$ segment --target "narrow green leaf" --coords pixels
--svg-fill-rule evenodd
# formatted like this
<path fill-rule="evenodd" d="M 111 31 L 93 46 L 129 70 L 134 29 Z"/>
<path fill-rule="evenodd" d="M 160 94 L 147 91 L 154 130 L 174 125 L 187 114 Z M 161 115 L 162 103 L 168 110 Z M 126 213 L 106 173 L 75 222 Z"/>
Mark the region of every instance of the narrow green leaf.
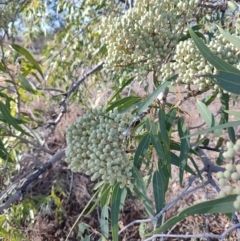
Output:
<path fill-rule="evenodd" d="M 171 152 L 170 151 L 171 160 L 171 164 L 172 164 L 179 167 L 180 165 L 180 161 L 179 157 L 175 154 Z M 185 171 L 191 173 L 192 175 L 196 175 L 196 173 L 188 166 L 190 165 L 186 165 L 185 167 Z"/>
<path fill-rule="evenodd" d="M 28 50 L 20 46 L 15 44 L 11 44 L 11 47 L 17 52 L 26 57 L 27 60 L 29 60 L 31 64 L 35 67 L 43 78 L 44 78 L 44 76 L 42 71 L 39 65 L 32 55 L 30 54 Z"/>
<path fill-rule="evenodd" d="M 207 106 L 210 105 L 216 98 L 217 97 L 217 93 L 214 94 L 206 97 L 201 101 Z"/>
<path fill-rule="evenodd" d="M 142 201 L 147 212 L 150 217 L 153 217 L 154 215 L 151 205 L 151 203 L 148 199 L 147 196 L 140 192 L 137 187 L 133 187 L 135 188 L 133 189 L 136 194 L 141 201 L 142 199 Z"/>
<path fill-rule="evenodd" d="M 137 114 L 139 115 L 143 112 L 147 110 L 148 106 L 152 104 L 152 103 L 162 91 L 164 91 L 167 86 L 178 77 L 178 75 L 174 75 L 174 76 L 170 78 L 161 85 L 157 87 L 157 88 L 152 94 L 147 97 L 143 103 L 139 106 L 137 110 Z"/>
<path fill-rule="evenodd" d="M 221 147 L 222 147 L 223 144 L 225 139 L 223 137 L 219 137 L 216 144 L 215 148 L 218 149 Z"/>
<path fill-rule="evenodd" d="M 148 198 L 147 195 L 146 189 L 142 176 L 137 168 L 133 167 L 133 176 L 136 183 L 133 190 L 136 194 L 141 201 L 142 199 L 142 201 L 147 212 L 150 217 L 153 217 L 154 215 L 153 209 L 151 205 L 151 203 Z"/>
<path fill-rule="evenodd" d="M 106 238 L 109 238 L 109 230 L 108 215 L 108 206 L 104 206 L 102 209 L 101 213 L 100 224 L 101 231 L 102 235 Z"/>
<path fill-rule="evenodd" d="M 202 142 L 202 145 L 206 147 L 209 145 L 210 139 L 209 138 L 205 138 Z"/>
<path fill-rule="evenodd" d="M 240 118 L 240 112 L 238 111 L 225 110 L 223 111 L 238 118 Z"/>
<path fill-rule="evenodd" d="M 133 77 L 132 77 L 126 80 L 124 80 L 123 84 L 120 86 L 114 94 L 109 101 L 110 104 L 112 100 L 121 93 L 122 90 L 127 86 L 134 80 L 135 76 Z"/>
<path fill-rule="evenodd" d="M 240 50 L 240 41 L 238 37 L 231 35 L 225 31 L 220 27 L 217 25 L 218 28 L 220 33 L 224 36 L 223 37 L 233 44 L 234 46 Z"/>
<path fill-rule="evenodd" d="M 163 180 L 163 183 L 164 193 L 166 193 L 168 189 L 169 180 L 171 176 L 170 177 L 170 173 L 168 169 L 168 165 L 167 164 L 160 167 L 159 163 L 160 164 L 158 161 L 158 168 L 161 176 Z"/>
<path fill-rule="evenodd" d="M 237 71 L 239 72 L 235 73 L 222 70 L 219 70 L 217 75 L 205 75 L 205 77 L 209 77 L 210 78 L 218 85 L 223 89 L 229 92 L 240 95 L 240 80 L 239 82 L 240 76 L 240 72 L 237 68 Z"/>
<path fill-rule="evenodd" d="M 216 125 L 217 124 L 218 124 L 213 115 L 208 108 L 207 108 L 205 104 L 198 100 L 197 103 L 197 107 L 200 114 L 203 119 L 206 123 L 208 127 L 212 127 Z M 223 133 L 219 130 L 215 130 L 214 133 L 215 136 L 219 136 Z"/>
<path fill-rule="evenodd" d="M 189 155 L 189 159 L 190 159 L 197 173 L 197 174 L 201 180 L 203 179 L 200 171 L 197 164 L 196 163 L 194 159 L 191 155 Z"/>
<path fill-rule="evenodd" d="M 153 234 L 162 233 L 173 227 L 173 226 L 187 217 L 187 216 L 199 214 L 203 214 L 210 213 L 208 214 L 222 213 L 226 213 L 238 211 L 233 207 L 233 203 L 236 199 L 237 195 L 231 195 L 226 197 L 203 202 L 197 204 L 185 209 L 170 219 L 159 228 L 154 231 L 153 233 L 149 234 L 149 236 Z"/>
<path fill-rule="evenodd" d="M 239 8 L 238 4 L 234 1 L 229 0 L 227 3 L 227 5 L 228 9 L 234 12 L 238 10 Z"/>
<path fill-rule="evenodd" d="M 216 161 L 217 165 L 222 165 L 222 164 L 224 160 L 224 156 L 223 158 L 222 152 L 220 152 L 218 157 Z"/>
<path fill-rule="evenodd" d="M 22 75 L 18 75 L 18 79 L 22 82 L 21 83 L 22 88 L 33 94 L 37 94 L 38 93 L 34 85 L 30 82 L 23 76 Z"/>
<path fill-rule="evenodd" d="M 142 164 L 142 161 L 148 149 L 150 142 L 151 138 L 150 134 L 148 134 L 144 136 L 140 142 L 135 153 L 134 158 L 134 166 L 138 169 L 140 169 Z"/>
<path fill-rule="evenodd" d="M 229 94 L 225 93 L 223 93 L 220 99 L 222 107 L 221 105 L 221 115 L 219 123 L 220 124 L 228 123 L 228 113 L 227 113 L 224 111 L 229 109 L 229 101 L 230 97 Z"/>
<path fill-rule="evenodd" d="M 172 110 L 171 108 L 167 114 L 166 113 L 165 120 L 166 130 L 169 131 L 170 131 L 170 130 L 172 127 L 176 117 L 177 112 L 177 108 L 172 108 Z"/>
<path fill-rule="evenodd" d="M 233 127 L 229 127 L 228 129 L 228 133 L 230 140 L 234 143 L 236 143 L 236 137 L 235 132 Z"/>
<path fill-rule="evenodd" d="M 167 129 L 165 123 L 166 119 L 165 117 L 165 113 L 163 109 L 161 108 L 160 108 L 158 113 L 158 117 L 160 129 L 160 134 L 161 136 L 165 147 L 168 147 L 169 145 L 169 137 L 167 131 Z"/>
<path fill-rule="evenodd" d="M 205 59 L 211 64 L 218 70 L 234 73 L 238 74 L 240 71 L 236 68 L 224 61 L 214 54 L 211 51 L 204 43 L 201 39 L 199 39 L 191 28 L 189 28 L 189 31 L 191 36 L 197 47 Z"/>
<path fill-rule="evenodd" d="M 162 162 L 162 163 L 165 162 L 166 158 L 165 157 L 165 153 L 163 148 L 163 144 L 160 139 L 160 136 L 159 136 L 157 131 L 156 128 L 152 128 L 151 131 L 150 136 L 151 134 L 151 141 L 156 151 L 159 158 Z M 154 123 L 152 123 L 153 127 L 155 125 L 156 127 L 156 124 Z"/>
<path fill-rule="evenodd" d="M 109 194 L 111 190 L 111 186 L 109 184 L 105 184 L 103 188 L 102 189 L 101 193 L 100 194 L 100 205 L 102 209 L 103 207 L 108 205 Z"/>
<path fill-rule="evenodd" d="M 113 102 L 107 109 L 107 111 L 110 111 L 114 109 L 115 108 L 116 108 L 120 111 L 124 110 L 133 106 L 140 101 L 141 101 L 141 98 L 136 96 L 128 96 L 130 97 L 126 97 L 120 100 Z"/>
<path fill-rule="evenodd" d="M 213 131 L 217 129 L 222 129 L 231 127 L 240 125 L 240 121 L 234 121 L 232 122 L 231 122 L 220 125 L 205 129 L 206 130 L 203 130 L 196 132 L 195 133 L 184 136 L 181 138 L 188 138 L 192 136 L 199 135 L 207 133 L 211 131 Z"/>
<path fill-rule="evenodd" d="M 157 169 L 154 173 L 153 178 L 153 188 L 155 204 L 156 209 L 156 213 L 159 213 L 163 207 L 165 203 L 165 199 L 164 182 L 163 177 L 161 176 L 159 171 Z"/>
<path fill-rule="evenodd" d="M 160 108 L 158 113 L 158 117 L 160 129 L 159 137 L 161 138 L 161 142 L 163 146 L 163 148 L 165 155 L 165 163 L 167 163 L 169 173 L 171 173 L 171 169 L 170 154 L 170 141 L 167 130 L 165 123 L 166 119 L 165 113 L 164 109 Z"/>
<path fill-rule="evenodd" d="M 1 71 L 5 72 L 5 68 L 3 64 L 0 62 L 0 71 Z"/>
<path fill-rule="evenodd" d="M 24 131 L 18 124 L 14 117 L 11 116 L 11 114 L 4 104 L 4 102 L 3 104 L 0 100 L 0 111 L 2 114 L 7 123 L 12 126 L 17 130 L 29 136 L 29 134 Z"/>
<path fill-rule="evenodd" d="M 183 179 L 183 174 L 187 164 L 187 161 L 190 148 L 190 143 L 189 138 L 184 138 L 183 140 L 182 138 L 180 142 L 180 155 L 179 159 L 180 159 L 179 171 L 180 185 L 182 185 Z M 189 131 L 184 124 L 183 120 L 181 119 L 179 119 L 178 124 L 178 131 L 180 138 L 181 138 L 184 136 L 189 134 Z"/>
<path fill-rule="evenodd" d="M 113 241 L 118 241 L 118 229 L 119 231 L 118 222 L 119 216 L 122 205 L 123 206 L 126 196 L 127 191 L 126 190 L 125 188 L 123 189 L 120 188 L 120 184 L 119 183 L 114 186 L 111 201 L 111 221 L 112 233 L 112 237 Z"/>

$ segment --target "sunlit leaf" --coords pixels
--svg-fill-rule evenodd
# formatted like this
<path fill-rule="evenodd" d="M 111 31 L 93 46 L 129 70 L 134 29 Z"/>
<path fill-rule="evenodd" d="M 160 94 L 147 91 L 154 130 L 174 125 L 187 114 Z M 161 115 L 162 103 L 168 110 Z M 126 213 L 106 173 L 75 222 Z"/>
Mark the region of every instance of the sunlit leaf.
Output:
<path fill-rule="evenodd" d="M 37 62 L 27 49 L 24 48 L 20 46 L 15 44 L 11 44 L 11 47 L 19 53 L 24 56 L 25 56 L 28 61 L 29 59 L 29 61 L 38 71 L 43 78 L 44 78 L 44 76 L 42 71 L 38 63 Z"/>
<path fill-rule="evenodd" d="M 108 216 L 108 212 L 109 208 L 108 206 L 104 206 L 101 211 L 100 224 L 101 232 L 104 237 L 108 238 L 109 236 L 109 229 Z"/>
<path fill-rule="evenodd" d="M 140 101 L 141 101 L 141 98 L 136 96 L 128 96 L 130 97 L 126 97 L 112 103 L 110 105 L 107 109 L 107 111 L 110 111 L 114 109 L 115 108 L 117 108 L 119 112 L 124 111 L 125 111 L 129 108 L 133 107 L 134 106 Z"/>
<path fill-rule="evenodd" d="M 200 101 L 197 101 L 197 107 L 200 114 L 203 119 L 206 123 L 208 127 L 212 127 L 219 124 L 217 122 L 215 119 L 215 118 L 208 108 L 207 108 L 205 104 Z M 223 133 L 218 129 L 214 131 L 215 136 L 219 136 Z"/>
<path fill-rule="evenodd" d="M 204 134 L 218 129 L 222 129 L 231 127 L 240 125 L 240 121 L 235 121 L 227 123 L 220 125 L 219 125 L 209 128 L 196 132 L 192 134 L 187 135 L 181 138 L 187 138 L 192 136 Z"/>
<path fill-rule="evenodd" d="M 240 111 L 224 110 L 224 112 L 225 112 L 238 118 L 240 118 Z"/>
<path fill-rule="evenodd" d="M 240 49 L 240 39 L 237 37 L 230 34 L 225 31 L 220 27 L 217 25 L 218 28 L 223 37 L 233 44 L 236 48 L 238 48 L 239 51 Z M 228 3 L 229 4 L 231 1 L 228 2 Z"/>
<path fill-rule="evenodd" d="M 12 126 L 17 130 L 29 136 L 29 134 L 25 132 L 17 122 L 17 120 L 13 117 L 12 116 L 8 109 L 7 109 L 5 104 L 1 102 L 0 103 L 0 112 L 2 113 L 3 117 L 8 124 Z"/>
<path fill-rule="evenodd" d="M 205 59 L 217 69 L 217 70 L 222 71 L 229 72 L 237 74 L 239 74 L 240 71 L 236 68 L 224 61 L 220 58 L 211 52 L 211 50 L 205 44 L 201 39 L 199 39 L 191 28 L 189 28 L 189 33 L 190 31 L 191 36 L 195 43 L 197 47 Z"/>
<path fill-rule="evenodd" d="M 33 94 L 37 94 L 38 93 L 34 85 L 23 76 L 21 75 L 19 75 L 18 78 L 21 82 L 21 84 L 22 88 Z"/>
<path fill-rule="evenodd" d="M 109 197 L 109 195 L 111 191 L 111 186 L 109 184 L 105 184 L 101 191 L 100 196 L 100 204 L 102 209 L 105 205 L 108 205 Z"/>
<path fill-rule="evenodd" d="M 174 75 L 174 76 L 170 78 L 162 84 L 159 86 L 157 88 L 152 94 L 148 96 L 138 108 L 137 110 L 137 114 L 139 115 L 143 112 L 147 110 L 148 106 L 152 104 L 152 103 L 157 97 L 160 93 L 164 91 L 167 86 L 178 77 L 178 75 Z"/>
<path fill-rule="evenodd" d="M 1 71 L 5 72 L 5 68 L 3 64 L 0 62 L 0 71 Z"/>
<path fill-rule="evenodd" d="M 154 231 L 154 232 L 150 235 L 164 232 L 171 228 L 179 222 L 186 218 L 187 216 L 199 214 L 203 214 L 210 213 L 208 214 L 223 213 L 227 213 L 231 212 L 232 213 L 236 211 L 238 211 L 233 207 L 233 203 L 236 199 L 237 195 L 232 195 L 222 198 L 208 201 L 202 202 L 185 209 L 170 219 L 159 228 Z"/>
<path fill-rule="evenodd" d="M 120 184 L 116 184 L 113 189 L 113 191 L 111 201 L 111 221 L 112 233 L 112 237 L 113 241 L 118 241 L 118 231 L 119 229 L 118 224 L 118 220 L 121 208 L 124 203 L 126 196 L 126 194 L 127 192 L 125 188 L 121 189 L 120 186 Z"/>

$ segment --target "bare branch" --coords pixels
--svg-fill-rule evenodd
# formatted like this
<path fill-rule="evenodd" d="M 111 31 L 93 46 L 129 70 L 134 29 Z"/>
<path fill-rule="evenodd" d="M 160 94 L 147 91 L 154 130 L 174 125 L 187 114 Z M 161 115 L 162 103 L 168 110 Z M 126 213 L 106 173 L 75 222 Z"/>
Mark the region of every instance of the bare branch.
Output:
<path fill-rule="evenodd" d="M 9 207 L 12 203 L 22 199 L 25 194 L 30 183 L 31 183 L 37 179 L 42 174 L 48 169 L 57 161 L 61 159 L 65 154 L 65 150 L 62 150 L 56 154 L 45 164 L 37 170 L 35 171 L 27 178 L 26 179 L 21 186 L 16 192 L 16 193 L 11 196 L 4 204 L 0 205 L 0 212 Z M 0 199 L 5 199 L 8 194 L 9 193 L 3 193 L 5 194 L 1 194 Z"/>

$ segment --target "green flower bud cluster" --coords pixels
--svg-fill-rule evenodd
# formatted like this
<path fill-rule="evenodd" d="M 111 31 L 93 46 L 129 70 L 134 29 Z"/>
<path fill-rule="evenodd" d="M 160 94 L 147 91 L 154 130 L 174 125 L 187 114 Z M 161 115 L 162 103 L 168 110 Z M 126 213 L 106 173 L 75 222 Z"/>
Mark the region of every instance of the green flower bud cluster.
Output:
<path fill-rule="evenodd" d="M 203 75 L 212 74 L 217 74 L 217 70 L 210 64 L 206 61 L 197 48 L 195 44 L 192 39 L 187 39 L 187 40 L 179 42 L 176 48 L 174 58 L 175 62 L 165 64 L 162 68 L 162 77 L 163 81 L 164 81 L 171 77 L 175 73 L 179 74 L 178 78 L 176 79 L 176 83 L 186 84 L 186 88 L 190 85 L 196 85 L 200 91 L 211 89 L 217 92 L 225 92 L 209 78 L 203 77 Z M 214 54 L 231 64 L 237 67 L 240 62 L 240 59 L 237 55 L 238 51 L 236 47 L 235 47 L 224 38 L 222 36 L 218 36 L 208 44 L 208 46 Z"/>
<path fill-rule="evenodd" d="M 89 112 L 88 110 L 84 116 L 79 118 L 67 128 L 66 137 L 67 142 L 66 155 L 66 162 L 69 163 L 69 168 L 75 172 L 86 171 L 86 174 L 90 176 L 92 181 L 96 180 L 97 178 L 101 178 L 103 182 L 113 185 L 117 182 L 122 187 L 127 186 L 132 187 L 131 179 L 133 163 L 129 159 L 129 154 L 126 153 L 128 142 L 125 135 L 125 130 L 129 127 L 129 123 L 133 120 L 133 116 L 126 113 L 121 114 L 116 111 L 111 112 L 107 112 L 103 109 L 94 109 Z"/>
<path fill-rule="evenodd" d="M 107 46 L 107 54 L 105 67 L 113 71 L 117 72 L 123 69 L 123 68 L 134 67 L 135 75 L 140 77 L 145 76 L 151 71 L 154 71 L 156 75 L 160 74 L 161 67 L 163 60 L 174 54 L 175 48 L 185 26 L 185 21 L 181 21 L 178 14 L 186 15 L 184 11 L 189 11 L 189 7 L 197 6 L 197 1 L 193 0 L 189 1 L 185 0 L 180 1 L 152 0 L 149 1 L 139 0 L 133 8 L 127 11 L 125 15 L 118 17 L 108 17 L 103 20 L 101 31 L 105 36 L 102 40 Z"/>
<path fill-rule="evenodd" d="M 232 194 L 234 193 L 238 195 L 237 199 L 235 200 L 233 204 L 236 209 L 240 209 L 240 186 L 234 187 L 228 184 L 227 180 L 235 181 L 235 182 L 239 180 L 240 178 L 240 164 L 236 165 L 232 164 L 226 164 L 225 168 L 227 169 L 223 172 L 218 172 L 217 175 L 218 180 L 219 178 L 219 183 L 223 188 L 224 189 L 219 192 L 219 197 L 224 197 L 230 194 Z"/>
<path fill-rule="evenodd" d="M 238 151 L 239 153 L 240 151 L 240 139 L 238 140 L 237 140 L 235 144 L 230 141 L 229 141 L 226 143 L 227 149 L 228 150 L 223 153 L 223 157 L 227 159 L 228 158 L 234 158 Z"/>

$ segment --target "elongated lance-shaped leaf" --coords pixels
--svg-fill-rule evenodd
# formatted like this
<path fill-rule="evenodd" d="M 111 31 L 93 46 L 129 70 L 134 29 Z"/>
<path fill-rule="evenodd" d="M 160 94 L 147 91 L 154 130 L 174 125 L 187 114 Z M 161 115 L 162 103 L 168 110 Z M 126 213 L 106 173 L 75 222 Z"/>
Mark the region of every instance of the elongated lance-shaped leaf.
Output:
<path fill-rule="evenodd" d="M 100 204 L 102 209 L 103 207 L 108 205 L 109 203 L 109 195 L 110 197 L 109 193 L 111 192 L 111 186 L 109 184 L 105 184 L 102 189 L 100 193 Z"/>
<path fill-rule="evenodd" d="M 151 136 L 149 133 L 143 137 L 138 146 L 134 156 L 134 166 L 138 169 L 140 169 L 142 164 L 142 161 L 149 147 L 150 142 L 151 138 Z"/>
<path fill-rule="evenodd" d="M 240 72 L 238 69 L 224 61 L 217 56 L 213 54 L 209 48 L 204 44 L 202 40 L 197 37 L 193 30 L 189 29 L 191 36 L 199 50 L 205 59 L 217 69 L 218 71 L 217 75 L 205 75 L 205 77 L 209 77 L 210 78 L 218 85 L 223 89 L 229 92 L 237 94 L 240 94 L 240 80 L 239 82 L 240 76 Z"/>
<path fill-rule="evenodd" d="M 228 133 L 230 140 L 234 143 L 236 143 L 236 138 L 235 131 L 233 127 L 229 127 L 228 129 Z"/>
<path fill-rule="evenodd" d="M 114 98 L 118 96 L 120 96 L 121 91 L 133 81 L 135 77 L 132 77 L 126 80 L 124 80 L 123 84 L 120 86 L 119 87 L 112 97 L 110 98 L 109 103 L 111 103 Z"/>
<path fill-rule="evenodd" d="M 114 109 L 115 108 L 116 108 L 120 111 L 124 110 L 124 111 L 128 108 L 132 107 L 133 106 L 141 100 L 141 98 L 137 96 L 128 96 L 130 97 L 126 97 L 116 101 L 110 104 L 110 105 L 107 109 L 107 111 L 110 111 Z"/>
<path fill-rule="evenodd" d="M 223 37 L 233 44 L 236 48 L 238 48 L 239 51 L 240 49 L 240 39 L 237 37 L 230 34 L 225 31 L 220 27 L 217 25 L 218 28 L 220 33 L 224 36 Z"/>
<path fill-rule="evenodd" d="M 13 117 L 12 116 L 8 109 L 5 105 L 5 104 L 0 101 L 0 112 L 1 112 L 3 117 L 8 124 L 12 126 L 17 130 L 29 136 L 30 136 L 29 134 L 22 129 L 20 125 L 18 125 L 17 120 Z"/>
<path fill-rule="evenodd" d="M 232 115 L 238 118 L 240 118 L 240 111 L 224 110 L 224 112 L 229 113 L 227 114 Z"/>
<path fill-rule="evenodd" d="M 182 137 L 183 138 L 188 138 L 192 136 L 204 134 L 208 132 L 215 131 L 213 130 L 227 128 L 240 125 L 240 121 L 234 121 L 232 122 L 226 123 L 221 125 L 213 126 L 215 127 L 208 128 L 204 130 L 199 131 L 192 134 L 189 134 Z"/>
<path fill-rule="evenodd" d="M 217 122 L 215 119 L 215 118 L 211 112 L 206 106 L 203 102 L 199 101 L 197 101 L 197 107 L 200 114 L 203 119 L 206 123 L 208 127 L 212 127 L 219 124 Z M 214 131 L 215 136 L 220 136 L 222 134 L 221 129 L 220 131 L 219 129 Z"/>
<path fill-rule="evenodd" d="M 150 235 L 161 233 L 166 231 L 171 228 L 179 222 L 186 218 L 188 216 L 198 214 L 203 214 L 210 213 L 208 214 L 225 213 L 232 213 L 236 211 L 238 211 L 234 208 L 233 203 L 236 199 L 237 195 L 231 195 L 226 197 L 212 200 L 199 203 L 183 210 L 175 216 L 170 219 L 159 228 L 158 228 L 152 233 L 146 236 L 152 236 Z"/>
<path fill-rule="evenodd" d="M 169 131 L 171 130 L 169 129 L 171 129 L 176 117 L 177 112 L 177 108 L 172 108 L 172 110 L 171 108 L 167 114 L 166 113 L 165 120 L 166 130 Z"/>
<path fill-rule="evenodd" d="M 224 61 L 220 58 L 211 52 L 211 51 L 205 44 L 201 39 L 199 39 L 191 28 L 189 28 L 189 31 L 191 36 L 197 47 L 205 59 L 211 64 L 218 70 L 220 71 L 221 70 L 227 72 L 239 74 L 240 71 L 238 69 Z"/>
<path fill-rule="evenodd" d="M 217 95 L 217 91 L 216 93 L 209 95 L 211 96 L 206 96 L 202 101 L 207 107 L 209 105 L 216 99 Z"/>
<path fill-rule="evenodd" d="M 148 119 L 147 120 L 148 123 L 149 121 L 151 128 L 149 131 L 151 136 L 151 141 L 156 151 L 159 158 L 163 164 L 165 163 L 166 159 L 164 150 L 163 143 L 159 134 L 158 127 L 156 123 L 152 122 Z"/>
<path fill-rule="evenodd" d="M 171 152 L 170 151 L 171 160 L 171 164 L 179 167 L 180 165 L 180 161 L 179 157 L 175 154 Z M 192 175 L 196 175 L 196 173 L 191 169 L 189 165 L 187 165 L 186 164 L 185 171 L 191 173 Z"/>
<path fill-rule="evenodd" d="M 238 73 L 235 73 L 221 70 L 219 71 L 218 71 L 217 75 L 205 75 L 205 76 L 210 78 L 218 85 L 223 89 L 229 92 L 240 95 L 240 72 L 238 69 Z"/>
<path fill-rule="evenodd" d="M 140 200 L 142 200 L 144 206 L 147 212 L 150 217 L 153 217 L 154 215 L 153 209 L 150 201 L 147 196 L 146 187 L 141 174 L 140 175 L 140 171 L 137 168 L 133 167 L 133 176 L 135 180 L 135 186 L 133 190 L 136 194 Z"/>
<path fill-rule="evenodd" d="M 154 215 L 151 205 L 151 203 L 147 197 L 147 196 L 143 194 L 139 191 L 137 187 L 133 187 L 135 188 L 133 189 L 136 194 L 141 201 L 142 199 L 142 201 L 147 212 L 150 217 L 153 217 Z"/>
<path fill-rule="evenodd" d="M 162 209 L 165 203 L 165 198 L 164 181 L 164 177 L 160 174 L 159 170 L 157 170 L 154 172 L 153 179 L 153 188 L 155 204 L 156 209 L 156 213 L 159 213 Z"/>
<path fill-rule="evenodd" d="M 17 52 L 24 56 L 38 71 L 43 78 L 44 78 L 43 72 L 42 71 L 39 65 L 32 55 L 30 54 L 28 50 L 20 46 L 15 44 L 11 44 L 11 47 Z"/>
<path fill-rule="evenodd" d="M 188 156 L 190 148 L 190 143 L 189 138 L 183 138 L 185 139 L 181 139 L 180 146 L 180 162 L 179 169 L 180 185 L 182 185 L 183 179 L 183 174 L 187 164 Z M 178 124 L 178 131 L 180 138 L 189 134 L 189 131 L 184 124 L 183 120 L 181 119 L 179 119 Z"/>
<path fill-rule="evenodd" d="M 223 93 L 220 99 L 222 107 L 221 105 L 221 115 L 219 124 L 229 123 L 228 122 L 228 114 L 224 111 L 227 110 L 229 109 L 229 101 L 230 97 L 229 94 L 225 93 Z"/>
<path fill-rule="evenodd" d="M 112 237 L 113 241 L 118 241 L 118 232 L 119 228 L 118 226 L 118 222 L 120 211 L 124 203 L 126 196 L 127 192 L 125 188 L 121 189 L 120 186 L 120 184 L 119 183 L 114 186 L 112 195 L 111 204 L 111 221 L 112 233 Z"/>
<path fill-rule="evenodd" d="M 106 238 L 109 238 L 109 230 L 108 215 L 108 208 L 109 210 L 108 206 L 104 206 L 101 211 L 100 226 L 102 235 Z"/>
<path fill-rule="evenodd" d="M 19 75 L 18 78 L 21 82 L 22 88 L 33 94 L 37 94 L 38 92 L 33 84 L 29 81 L 22 75 Z"/>
<path fill-rule="evenodd" d="M 174 75 L 174 76 L 170 78 L 162 84 L 159 86 L 157 88 L 154 92 L 145 99 L 143 103 L 139 106 L 137 110 L 137 114 L 139 115 L 143 112 L 147 110 L 148 106 L 152 104 L 152 103 L 162 91 L 164 91 L 167 86 L 172 82 L 170 81 L 174 81 L 177 77 L 179 75 Z"/>
<path fill-rule="evenodd" d="M 158 113 L 158 117 L 160 129 L 160 133 L 164 143 L 164 145 L 169 146 L 169 138 L 166 127 L 165 122 L 166 121 L 165 114 L 164 110 L 161 108 L 160 108 Z"/>
<path fill-rule="evenodd" d="M 166 127 L 165 122 L 166 121 L 165 112 L 163 108 L 159 109 L 158 117 L 160 129 L 159 137 L 161 138 L 162 142 L 163 149 L 165 154 L 165 162 L 167 165 L 169 174 L 171 173 L 171 169 L 170 154 L 170 150 L 169 145 L 170 147 L 170 141 Z"/>
<path fill-rule="evenodd" d="M 3 64 L 0 62 L 0 71 L 1 71 L 5 72 L 5 68 Z"/>

